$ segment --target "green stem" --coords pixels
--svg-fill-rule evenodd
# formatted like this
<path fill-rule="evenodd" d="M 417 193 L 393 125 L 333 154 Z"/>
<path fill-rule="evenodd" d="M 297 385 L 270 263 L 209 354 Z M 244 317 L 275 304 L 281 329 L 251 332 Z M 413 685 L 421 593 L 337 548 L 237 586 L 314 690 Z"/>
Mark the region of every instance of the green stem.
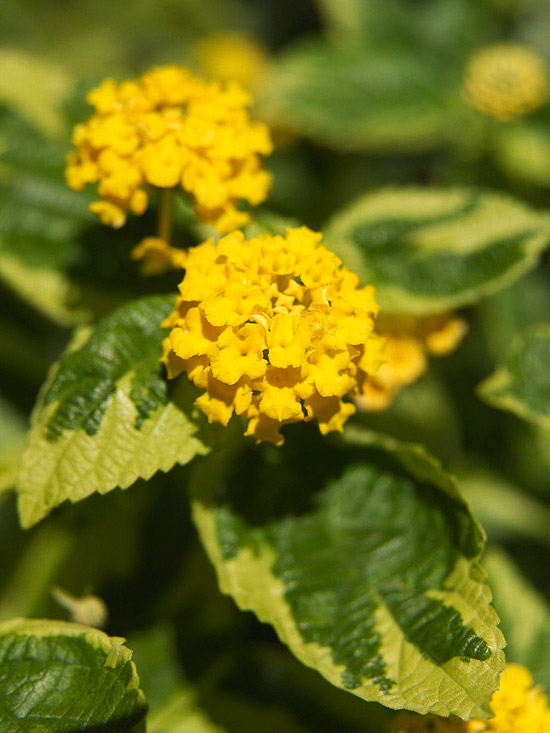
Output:
<path fill-rule="evenodd" d="M 160 198 L 160 204 L 158 222 L 158 236 L 169 244 L 171 243 L 173 219 L 173 189 L 163 189 Z"/>

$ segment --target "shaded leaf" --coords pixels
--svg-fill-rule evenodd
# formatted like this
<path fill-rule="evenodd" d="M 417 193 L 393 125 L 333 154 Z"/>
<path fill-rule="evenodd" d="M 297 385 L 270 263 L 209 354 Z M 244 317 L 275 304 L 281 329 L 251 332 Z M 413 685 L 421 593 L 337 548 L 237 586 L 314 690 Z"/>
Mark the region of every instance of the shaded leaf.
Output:
<path fill-rule="evenodd" d="M 550 544 L 550 509 L 527 493 L 500 476 L 482 468 L 462 470 L 458 475 L 462 492 L 469 503 L 475 516 L 488 532 L 490 538 L 515 536 L 528 537 Z"/>
<path fill-rule="evenodd" d="M 26 438 L 26 427 L 24 418 L 0 394 L 0 494 L 14 487 L 19 463 L 25 444 Z"/>
<path fill-rule="evenodd" d="M 515 564 L 501 549 L 493 547 L 484 557 L 483 566 L 488 571 L 490 585 L 493 592 L 495 607 L 500 615 L 503 630 L 506 634 L 507 643 L 506 654 L 508 660 L 528 666 L 536 682 L 544 686 L 546 693 L 550 695 L 550 610 L 544 600 L 529 583 Z"/>
<path fill-rule="evenodd" d="M 550 371 L 548 367 L 550 360 L 550 324 L 537 324 L 517 336 L 513 341 L 508 355 L 494 373 L 479 385 L 478 392 L 481 398 L 493 406 L 512 412 L 520 417 L 545 429 L 550 429 Z"/>
<path fill-rule="evenodd" d="M 0 137 L 4 150 L 1 157 L 3 165 L 0 175 L 0 280 L 23 299 L 60 324 L 67 325 L 82 320 L 85 314 L 71 307 L 78 296 L 68 277 L 68 270 L 78 257 L 77 237 L 93 220 L 87 209 L 90 198 L 86 193 L 68 190 L 63 178 L 63 169 L 66 150 L 64 145 L 43 135 L 10 110 L 0 110 Z"/>
<path fill-rule="evenodd" d="M 443 311 L 470 303 L 509 284 L 533 267 L 540 253 L 550 240 L 550 217 L 537 212 L 507 196 L 475 189 L 446 189 L 403 187 L 366 194 L 338 213 L 325 230 L 325 241 L 363 281 L 376 285 L 380 306 L 388 312 L 426 314 Z"/>
<path fill-rule="evenodd" d="M 166 626 L 155 628 L 134 637 L 128 642 L 134 653 L 135 660 L 140 670 L 140 683 L 147 697 L 149 708 L 147 719 L 147 733 L 222 733 L 222 728 L 212 723 L 204 712 L 198 707 L 192 686 L 186 681 L 179 666 L 176 651 L 176 639 L 170 628 Z"/>
<path fill-rule="evenodd" d="M 404 151 L 425 149 L 441 143 L 447 132 L 449 107 L 453 104 L 453 92 L 448 74 L 443 65 L 433 63 L 433 57 L 419 48 L 412 49 L 405 46 L 378 47 L 370 45 L 363 49 L 333 48 L 323 40 L 304 42 L 285 54 L 273 68 L 265 87 L 265 98 L 260 101 L 267 117 L 274 123 L 337 149 L 359 151 Z"/>

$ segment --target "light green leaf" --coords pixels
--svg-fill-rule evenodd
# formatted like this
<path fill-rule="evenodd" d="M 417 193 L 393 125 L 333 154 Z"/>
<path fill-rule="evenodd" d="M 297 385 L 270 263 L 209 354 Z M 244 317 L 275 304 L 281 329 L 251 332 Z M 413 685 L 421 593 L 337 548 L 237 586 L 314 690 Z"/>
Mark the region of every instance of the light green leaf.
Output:
<path fill-rule="evenodd" d="M 26 427 L 25 420 L 0 394 L 0 494 L 14 487 L 19 463 L 26 441 Z"/>
<path fill-rule="evenodd" d="M 519 179 L 539 186 L 550 187 L 550 141 L 547 131 L 547 124 L 527 123 L 523 122 L 515 125 L 506 125 L 500 130 L 495 148 L 495 155 L 498 163 L 513 179 Z"/>
<path fill-rule="evenodd" d="M 223 729 L 212 723 L 204 712 L 197 705 L 195 692 L 182 674 L 176 654 L 176 639 L 170 628 L 165 626 L 151 629 L 136 636 L 128 642 L 134 653 L 134 658 L 139 668 L 141 686 L 146 695 L 149 706 L 147 721 L 147 733 L 223 733 Z"/>
<path fill-rule="evenodd" d="M 425 450 L 361 431 L 348 446 L 335 447 L 311 434 L 297 453 L 290 445 L 274 453 L 270 447 L 249 449 L 239 461 L 231 453 L 198 463 L 193 483 L 193 512 L 204 546 L 217 571 L 221 590 L 233 597 L 240 608 L 254 611 L 261 620 L 272 624 L 281 639 L 303 663 L 316 669 L 330 682 L 367 700 L 375 700 L 387 706 L 464 717 L 488 717 L 490 697 L 498 685 L 498 676 L 503 667 L 502 639 L 477 560 L 484 541 L 452 479 Z M 261 487 L 262 497 L 253 495 Z"/>
<path fill-rule="evenodd" d="M 474 189 L 447 189 L 404 187 L 378 191 L 361 197 L 336 215 L 325 230 L 325 241 L 363 281 L 376 285 L 380 306 L 388 312 L 426 314 L 443 311 L 470 303 L 509 284 L 533 267 L 540 253 L 550 240 L 550 216 L 539 213 L 505 195 Z"/>
<path fill-rule="evenodd" d="M 295 219 L 284 216 L 268 210 L 259 210 L 252 214 L 250 223 L 245 227 L 244 231 L 246 238 L 251 238 L 259 236 L 263 234 L 278 235 L 285 235 L 287 228 L 295 228 L 300 226 L 300 223 Z"/>
<path fill-rule="evenodd" d="M 48 612 L 41 610 L 49 607 L 50 592 L 57 575 L 75 550 L 76 538 L 64 527 L 54 523 L 46 523 L 29 536 L 22 552 L 14 563 L 12 555 L 10 574 L 2 586 L 0 597 L 0 622 L 18 616 L 35 616 Z M 4 539 L 4 547 L 8 549 L 8 543 Z"/>
<path fill-rule="evenodd" d="M 146 706 L 130 650 L 123 646 L 124 639 L 108 636 L 100 631 L 83 626 L 58 621 L 14 619 L 0 624 L 0 728 L 5 731 L 23 731 L 27 733 L 70 733 L 100 730 L 105 733 L 123 733 L 130 730 L 145 714 Z"/>
<path fill-rule="evenodd" d="M 62 172 L 66 151 L 63 144 L 45 137 L 22 119 L 10 111 L 0 109 L 0 144 L 2 149 L 0 175 L 0 280 L 24 300 L 61 325 L 69 325 L 83 320 L 86 314 L 71 307 L 77 298 L 77 291 L 66 274 L 78 255 L 77 237 L 93 220 L 87 209 L 89 197 L 86 193 L 70 191 L 64 182 Z"/>
<path fill-rule="evenodd" d="M 0 102 L 11 104 L 49 133 L 55 134 L 63 131 L 64 123 L 60 110 L 61 102 L 70 89 L 70 78 L 66 68 L 41 58 L 24 53 L 18 49 L 2 48 L 0 52 L 0 66 L 3 72 L 0 78 Z"/>
<path fill-rule="evenodd" d="M 487 531 L 490 539 L 505 537 L 528 537 L 546 543 L 550 543 L 550 508 L 534 498 L 502 477 L 484 468 L 471 468 L 458 473 L 462 493 L 469 503 L 475 516 Z"/>
<path fill-rule="evenodd" d="M 478 392 L 481 398 L 493 406 L 512 412 L 520 417 L 545 429 L 550 429 L 550 371 L 548 367 L 550 360 L 550 323 L 535 325 L 517 336 L 513 341 L 509 353 L 496 371 L 479 385 Z"/>
<path fill-rule="evenodd" d="M 318 0 L 317 4 L 331 35 L 337 41 L 352 43 L 355 42 L 359 45 L 366 40 L 368 31 L 374 10 L 372 0 Z"/>
<path fill-rule="evenodd" d="M 173 308 L 173 298 L 169 296 L 153 296 L 128 303 L 106 318 L 91 333 L 89 328 L 77 335 L 71 348 L 52 369 L 33 413 L 29 444 L 24 456 L 17 486 L 21 521 L 25 528 L 36 523 L 54 507 L 66 500 L 77 502 L 96 492 L 105 493 L 117 487 L 126 488 L 139 478 L 149 479 L 157 470 L 168 471 L 175 463 L 186 464 L 196 455 L 209 452 L 202 437 L 198 412 L 191 406 L 194 398 L 192 385 L 184 378 L 170 396 L 160 359 L 163 334 L 160 324 Z"/>
<path fill-rule="evenodd" d="M 265 98 L 259 102 L 271 122 L 334 148 L 355 151 L 401 151 L 422 150 L 441 143 L 447 133 L 449 108 L 457 97 L 444 65 L 433 63 L 433 57 L 419 48 L 411 49 L 404 46 L 377 47 L 370 45 L 363 49 L 335 48 L 319 40 L 300 44 L 285 55 L 274 65 L 265 85 Z"/>
<path fill-rule="evenodd" d="M 515 564 L 501 549 L 494 547 L 484 555 L 483 565 L 488 573 L 490 585 L 493 592 L 495 606 L 501 618 L 502 627 L 507 639 L 506 657 L 510 661 L 520 663 L 528 667 L 536 682 L 544 686 L 546 693 L 550 695 L 550 610 L 546 602 L 529 583 Z"/>

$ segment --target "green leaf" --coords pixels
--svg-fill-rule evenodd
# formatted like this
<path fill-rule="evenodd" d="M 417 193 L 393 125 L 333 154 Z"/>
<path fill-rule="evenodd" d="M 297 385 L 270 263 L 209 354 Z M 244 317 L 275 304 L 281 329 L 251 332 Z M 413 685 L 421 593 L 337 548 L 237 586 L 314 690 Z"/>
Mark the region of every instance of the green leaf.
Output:
<path fill-rule="evenodd" d="M 26 430 L 25 419 L 19 414 L 15 408 L 0 395 L 0 494 L 14 487 L 19 462 L 26 442 Z"/>
<path fill-rule="evenodd" d="M 23 299 L 46 315 L 62 325 L 69 325 L 82 320 L 86 314 L 71 307 L 78 295 L 68 277 L 68 270 L 78 257 L 77 236 L 94 221 L 86 208 L 90 199 L 86 193 L 70 191 L 64 182 L 62 173 L 66 151 L 65 145 L 44 136 L 10 110 L 0 110 L 0 139 L 5 150 L 1 155 L 2 167 L 0 171 L 0 280 Z"/>
<path fill-rule="evenodd" d="M 75 551 L 80 542 L 63 527 L 52 521 L 43 525 L 35 532 L 26 537 L 26 542 L 20 554 L 16 554 L 15 548 L 4 539 L 4 547 L 10 550 L 11 561 L 10 574 L 3 583 L 0 594 L 0 622 L 18 616 L 39 616 L 46 613 L 49 606 L 51 590 L 60 571 Z"/>
<path fill-rule="evenodd" d="M 197 705 L 195 692 L 183 676 L 176 654 L 176 639 L 170 628 L 165 626 L 151 629 L 136 636 L 128 642 L 134 653 L 134 657 L 139 668 L 141 686 L 147 697 L 149 708 L 147 719 L 147 733 L 223 733 L 222 728 L 212 723 L 204 712 Z"/>
<path fill-rule="evenodd" d="M 546 214 L 541 214 L 505 195 L 474 189 L 447 189 L 404 187 L 378 191 L 361 197 L 336 215 L 325 230 L 325 241 L 363 281 L 376 285 L 380 306 L 388 312 L 426 314 L 443 311 L 470 303 L 509 284 L 533 267 L 540 253 L 550 240 L 550 217 Z"/>
<path fill-rule="evenodd" d="M 84 626 L 58 621 L 15 619 L 0 624 L 0 729 L 7 731 L 23 731 L 27 733 L 73 733 L 87 731 L 121 733 L 128 731 L 145 715 L 146 706 L 130 650 L 123 646 L 124 640 Z"/>
<path fill-rule="evenodd" d="M 3 70 L 0 80 L 0 102 L 7 102 L 20 109 L 22 113 L 34 121 L 47 132 L 55 134 L 63 131 L 63 120 L 59 110 L 62 101 L 70 88 L 70 78 L 65 67 L 42 58 L 30 55 L 14 49 L 2 48 L 0 52 L 0 66 Z"/>
<path fill-rule="evenodd" d="M 93 332 L 87 329 L 78 333 L 70 349 L 52 369 L 33 413 L 29 444 L 24 456 L 18 482 L 19 510 L 23 527 L 31 526 L 64 500 L 76 502 L 95 492 L 105 493 L 117 487 L 127 488 L 138 478 L 149 478 L 158 470 L 168 471 L 175 463 L 185 464 L 198 454 L 205 454 L 208 449 L 201 436 L 198 412 L 192 406 L 194 395 L 192 385 L 185 379 L 180 380 L 174 393 L 170 396 L 160 359 L 163 334 L 160 324 L 173 308 L 173 298 L 169 296 L 152 296 L 128 303 L 101 322 Z"/>
<path fill-rule="evenodd" d="M 296 219 L 290 218 L 268 210 L 260 210 L 252 213 L 250 223 L 245 227 L 244 231 L 246 238 L 253 238 L 265 234 L 269 234 L 273 236 L 278 235 L 284 236 L 286 232 L 287 228 L 295 228 L 301 225 Z"/>
<path fill-rule="evenodd" d="M 550 288 L 548 288 L 548 276 L 543 267 L 539 266 L 517 281 L 513 285 L 502 290 L 488 298 L 481 304 L 480 311 L 483 328 L 483 336 L 494 359 L 497 360 L 508 350 L 510 343 L 517 334 L 523 331 L 536 322 L 544 322 L 550 312 Z"/>
<path fill-rule="evenodd" d="M 372 0 L 316 0 L 331 35 L 337 41 L 355 42 L 360 45 L 367 38 L 373 7 Z"/>
<path fill-rule="evenodd" d="M 495 156 L 502 169 L 514 179 L 518 178 L 531 184 L 546 187 L 550 187 L 550 167 L 547 162 L 550 158 L 550 140 L 547 133 L 547 124 L 527 123 L 523 122 L 518 124 L 503 126 L 498 135 L 498 142 L 495 146 Z"/>
<path fill-rule="evenodd" d="M 494 604 L 501 618 L 502 627 L 507 639 L 506 656 L 508 660 L 522 664 L 528 667 L 537 683 L 543 685 L 547 694 L 550 694 L 550 609 L 544 600 L 529 583 L 515 564 L 503 551 L 497 548 L 491 548 L 484 557 L 483 564 L 489 575 L 489 580 L 494 598 Z"/>
<path fill-rule="evenodd" d="M 313 433 L 294 450 L 291 441 L 280 451 L 265 447 L 248 450 L 239 462 L 231 453 L 198 463 L 193 483 L 193 512 L 203 543 L 217 572 L 221 590 L 233 597 L 240 608 L 254 611 L 260 620 L 273 624 L 280 638 L 303 663 L 318 670 L 328 681 L 367 700 L 375 700 L 389 707 L 465 717 L 488 717 L 490 697 L 498 685 L 498 676 L 503 667 L 502 639 L 477 560 L 484 541 L 452 479 L 425 450 L 360 430 L 346 445 L 333 446 Z"/>
<path fill-rule="evenodd" d="M 506 537 L 528 537 L 546 543 L 550 543 L 550 508 L 498 475 L 484 468 L 471 468 L 458 473 L 462 493 L 470 504 L 474 515 L 487 531 L 490 539 Z"/>
<path fill-rule="evenodd" d="M 509 411 L 528 421 L 545 429 L 550 429 L 550 373 L 548 366 L 550 359 L 550 323 L 546 324 L 537 324 L 517 336 L 512 342 L 509 353 L 496 371 L 479 385 L 478 392 L 481 398 L 495 407 Z"/>
<path fill-rule="evenodd" d="M 432 55 L 419 49 L 393 45 L 382 48 L 370 45 L 363 49 L 335 48 L 320 40 L 302 43 L 287 53 L 273 68 L 265 86 L 265 98 L 259 101 L 271 122 L 339 150 L 396 152 L 422 150 L 440 144 L 447 134 L 449 108 L 457 97 L 448 73 L 442 64 L 434 64 Z"/>

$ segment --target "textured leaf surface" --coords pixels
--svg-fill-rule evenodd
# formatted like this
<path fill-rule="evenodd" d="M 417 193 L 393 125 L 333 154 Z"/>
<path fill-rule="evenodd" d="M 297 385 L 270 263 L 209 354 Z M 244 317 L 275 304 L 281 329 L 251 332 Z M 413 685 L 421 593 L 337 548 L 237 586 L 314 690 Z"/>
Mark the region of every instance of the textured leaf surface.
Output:
<path fill-rule="evenodd" d="M 381 307 L 392 312 L 427 314 L 465 305 L 512 282 L 534 265 L 540 253 L 550 240 L 550 219 L 507 196 L 473 189 L 437 189 L 404 187 L 384 190 L 363 196 L 336 215 L 325 230 L 325 241 L 362 280 L 375 285 Z"/>
<path fill-rule="evenodd" d="M 124 640 L 84 626 L 57 621 L 15 619 L 0 624 L 0 727 L 3 731 L 31 733 L 73 733 L 84 731 L 123 733 L 130 730 L 145 714 L 145 698 L 139 688 L 139 679 L 129 651 L 123 644 Z"/>
<path fill-rule="evenodd" d="M 94 220 L 87 210 L 89 197 L 86 193 L 70 191 L 65 184 L 62 171 L 66 152 L 65 146 L 44 136 L 12 112 L 0 109 L 0 139 L 3 150 L 1 158 L 3 166 L 0 172 L 0 280 L 26 301 L 54 320 L 64 325 L 81 320 L 84 314 L 69 307 L 76 295 L 66 272 L 78 255 L 76 236 Z"/>
<path fill-rule="evenodd" d="M 278 124 L 336 148 L 348 150 L 401 150 L 422 149 L 439 142 L 445 134 L 448 108 L 452 99 L 443 65 L 434 64 L 432 58 L 417 48 L 413 52 L 402 46 L 385 48 L 368 47 L 358 50 L 332 48 L 323 41 L 302 44 L 286 54 L 274 68 L 265 86 L 266 95 L 263 101 L 267 116 Z"/>
<path fill-rule="evenodd" d="M 352 446 L 329 449 L 329 444 L 309 445 L 316 461 L 294 454 L 285 446 L 281 460 L 267 449 L 245 452 L 241 474 L 234 456 L 199 463 L 194 482 L 194 516 L 207 551 L 216 569 L 222 591 L 231 595 L 242 609 L 253 610 L 261 620 L 271 623 L 280 637 L 303 663 L 318 670 L 327 680 L 367 700 L 376 700 L 389 707 L 480 717 L 489 715 L 488 704 L 503 665 L 502 638 L 477 559 L 483 544 L 481 534 L 451 479 L 423 449 L 362 433 Z M 269 476 L 276 495 L 271 513 L 259 509 L 268 498 L 253 496 L 262 476 Z M 318 492 L 310 491 L 317 474 L 335 477 Z M 309 494 L 308 506 L 295 504 L 303 493 Z"/>
<path fill-rule="evenodd" d="M 484 557 L 483 564 L 489 575 L 489 581 L 494 597 L 494 603 L 502 621 L 502 626 L 507 638 L 506 656 L 509 660 L 523 664 L 529 668 L 536 682 L 543 685 L 547 694 L 550 694 L 550 610 L 548 605 L 529 583 L 515 564 L 501 549 L 493 548 Z"/>
<path fill-rule="evenodd" d="M 504 361 L 490 377 L 483 381 L 479 387 L 479 395 L 490 404 L 501 409 L 507 410 L 545 429 L 550 429 L 550 334 L 550 323 L 548 324 L 537 324 L 516 337 L 513 342 L 509 353 Z"/>
<path fill-rule="evenodd" d="M 76 337 L 72 347 L 53 367 L 33 413 L 31 432 L 18 483 L 20 517 L 24 526 L 31 526 L 64 500 L 79 501 L 96 491 L 104 493 L 118 486 L 125 489 L 138 478 L 149 478 L 158 470 L 168 471 L 175 463 L 187 463 L 197 454 L 206 453 L 208 449 L 201 438 L 197 412 L 193 407 L 192 389 L 187 380 L 181 380 L 175 394 L 169 396 L 160 359 L 163 334 L 160 324 L 174 306 L 170 296 L 153 296 L 129 303 L 102 321 L 92 333 L 87 330 Z"/>

